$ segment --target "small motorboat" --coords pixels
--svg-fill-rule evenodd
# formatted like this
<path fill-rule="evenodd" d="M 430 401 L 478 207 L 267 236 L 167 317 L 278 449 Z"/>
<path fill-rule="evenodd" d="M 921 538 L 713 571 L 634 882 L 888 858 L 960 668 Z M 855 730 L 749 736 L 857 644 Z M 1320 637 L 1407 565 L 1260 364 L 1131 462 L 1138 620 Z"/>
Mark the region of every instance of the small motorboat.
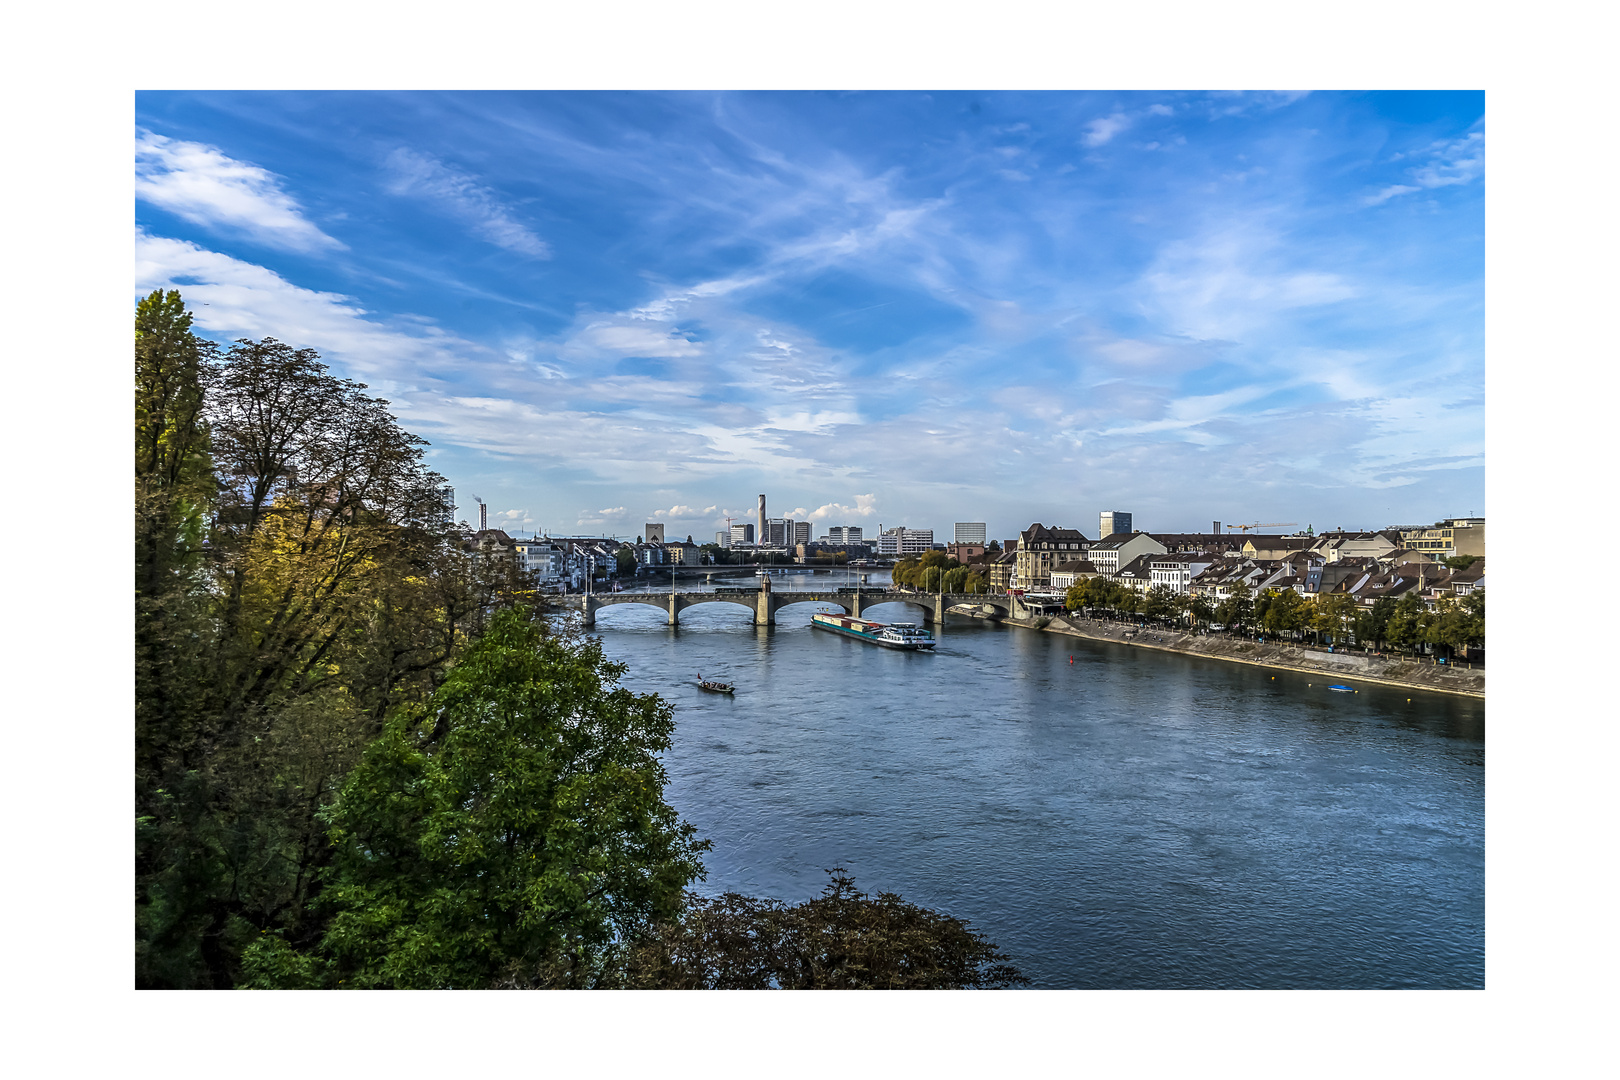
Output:
<path fill-rule="evenodd" d="M 733 684 L 710 680 L 704 680 L 699 673 L 698 687 L 706 691 L 727 694 L 734 694 L 735 689 Z"/>
<path fill-rule="evenodd" d="M 1328 687 L 1328 690 L 1340 692 L 1355 692 L 1353 687 L 1335 684 Z"/>

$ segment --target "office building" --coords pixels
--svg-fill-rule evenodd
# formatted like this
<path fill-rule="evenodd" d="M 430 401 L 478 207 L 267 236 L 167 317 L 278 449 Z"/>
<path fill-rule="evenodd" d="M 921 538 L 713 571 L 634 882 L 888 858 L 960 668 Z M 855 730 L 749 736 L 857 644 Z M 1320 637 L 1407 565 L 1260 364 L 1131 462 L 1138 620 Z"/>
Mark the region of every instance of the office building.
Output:
<path fill-rule="evenodd" d="M 986 524 L 982 522 L 958 522 L 954 524 L 953 543 L 982 546 L 986 545 Z"/>
<path fill-rule="evenodd" d="M 901 526 L 882 531 L 878 539 L 877 554 L 895 556 L 918 555 L 929 550 L 933 543 L 933 530 L 914 530 Z"/>
<path fill-rule="evenodd" d="M 829 527 L 826 539 L 830 541 L 843 543 L 858 542 L 863 539 L 862 527 L 842 526 Z"/>
<path fill-rule="evenodd" d="M 665 525 L 661 523 L 646 523 L 644 527 L 645 531 L 644 542 L 648 544 L 661 544 L 665 542 Z"/>
<path fill-rule="evenodd" d="M 753 545 L 755 537 L 755 530 L 752 523 L 733 523 L 730 527 L 730 546 Z"/>
<path fill-rule="evenodd" d="M 1131 513 L 1118 511 L 1103 511 L 1100 515 L 1099 538 L 1104 539 L 1112 535 L 1121 533 L 1126 534 L 1130 533 L 1133 528 Z"/>

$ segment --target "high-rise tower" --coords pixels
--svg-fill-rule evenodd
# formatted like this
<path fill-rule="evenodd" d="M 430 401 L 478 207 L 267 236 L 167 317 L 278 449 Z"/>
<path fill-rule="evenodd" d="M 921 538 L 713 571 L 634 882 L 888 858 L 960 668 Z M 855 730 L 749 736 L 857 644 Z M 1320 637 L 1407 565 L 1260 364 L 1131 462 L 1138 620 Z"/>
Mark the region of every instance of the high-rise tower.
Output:
<path fill-rule="evenodd" d="M 1100 515 L 1099 532 L 1099 539 L 1105 539 L 1109 536 L 1118 533 L 1128 533 L 1132 531 L 1132 516 L 1129 512 L 1115 511 L 1102 511 Z"/>

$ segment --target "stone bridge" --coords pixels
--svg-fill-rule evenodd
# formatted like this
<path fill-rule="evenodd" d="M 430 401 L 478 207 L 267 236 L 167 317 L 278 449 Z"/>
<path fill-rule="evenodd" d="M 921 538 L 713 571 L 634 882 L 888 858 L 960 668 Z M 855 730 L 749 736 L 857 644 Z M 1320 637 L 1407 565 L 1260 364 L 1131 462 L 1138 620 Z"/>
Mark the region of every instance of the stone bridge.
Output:
<path fill-rule="evenodd" d="M 776 613 L 780 608 L 797 603 L 816 602 L 837 606 L 852 616 L 860 617 L 863 609 L 880 603 L 901 602 L 920 608 L 925 625 L 942 622 L 947 609 L 961 603 L 984 607 L 983 614 L 1013 615 L 1014 597 L 986 594 L 941 594 L 898 589 L 857 589 L 852 587 L 831 590 L 775 592 L 767 588 L 742 588 L 711 591 L 651 593 L 609 593 L 574 595 L 565 599 L 580 610 L 585 627 L 595 626 L 597 612 L 605 607 L 623 604 L 641 604 L 667 611 L 669 625 L 679 625 L 679 612 L 696 605 L 715 602 L 735 604 L 752 610 L 756 626 L 774 626 Z"/>

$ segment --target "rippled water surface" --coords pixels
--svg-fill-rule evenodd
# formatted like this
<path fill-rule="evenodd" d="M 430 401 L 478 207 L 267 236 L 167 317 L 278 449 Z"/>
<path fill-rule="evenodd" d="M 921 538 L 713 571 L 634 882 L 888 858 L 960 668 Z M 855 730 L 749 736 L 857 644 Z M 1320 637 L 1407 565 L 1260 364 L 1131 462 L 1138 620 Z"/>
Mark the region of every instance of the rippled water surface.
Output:
<path fill-rule="evenodd" d="M 666 756 L 669 801 L 712 842 L 704 893 L 732 890 L 796 903 L 821 891 L 825 867 L 844 866 L 867 892 L 887 891 L 971 921 L 1041 987 L 1482 987 L 1484 705 L 1477 701 L 1361 684 L 1360 694 L 1328 693 L 1323 679 L 951 618 L 935 655 L 894 652 L 809 627 L 813 604 L 785 608 L 773 629 L 755 629 L 745 608 L 717 603 L 687 610 L 674 630 L 663 612 L 634 604 L 604 610 L 595 629 L 611 657 L 628 662 L 627 687 L 660 693 L 676 705 L 676 744 Z M 736 682 L 735 698 L 704 693 L 693 685 L 698 674 Z M 915 609 L 885 604 L 867 613 L 879 621 L 917 620 Z"/>

